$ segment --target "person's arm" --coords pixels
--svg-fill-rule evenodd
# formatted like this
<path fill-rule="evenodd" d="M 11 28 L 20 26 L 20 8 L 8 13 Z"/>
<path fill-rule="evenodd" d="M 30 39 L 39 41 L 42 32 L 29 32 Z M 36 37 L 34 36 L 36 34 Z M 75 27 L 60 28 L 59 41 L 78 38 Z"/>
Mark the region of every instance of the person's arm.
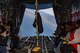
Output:
<path fill-rule="evenodd" d="M 6 47 L 7 50 L 11 50 L 11 48 L 7 46 Z"/>
<path fill-rule="evenodd" d="M 73 39 L 73 40 L 68 42 L 68 44 L 77 44 L 79 42 L 75 39 Z"/>
<path fill-rule="evenodd" d="M 79 30 L 78 28 L 74 34 L 74 39 L 73 40 L 68 42 L 68 44 L 76 44 L 80 43 L 80 27 Z"/>

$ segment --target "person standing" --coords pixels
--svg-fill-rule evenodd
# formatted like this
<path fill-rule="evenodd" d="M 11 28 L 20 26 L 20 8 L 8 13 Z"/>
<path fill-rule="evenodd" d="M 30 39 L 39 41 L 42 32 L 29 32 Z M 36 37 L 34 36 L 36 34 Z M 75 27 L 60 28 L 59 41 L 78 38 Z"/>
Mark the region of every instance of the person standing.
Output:
<path fill-rule="evenodd" d="M 76 48 L 78 53 L 80 53 L 80 20 L 78 20 L 76 24 L 76 29 L 74 33 L 74 39 L 68 42 L 68 44 L 77 44 L 77 47 Z"/>
<path fill-rule="evenodd" d="M 10 49 L 7 45 L 7 38 L 8 40 L 7 36 L 7 32 L 5 27 L 1 25 L 0 26 L 0 53 L 7 53 L 7 50 L 11 50 Z"/>

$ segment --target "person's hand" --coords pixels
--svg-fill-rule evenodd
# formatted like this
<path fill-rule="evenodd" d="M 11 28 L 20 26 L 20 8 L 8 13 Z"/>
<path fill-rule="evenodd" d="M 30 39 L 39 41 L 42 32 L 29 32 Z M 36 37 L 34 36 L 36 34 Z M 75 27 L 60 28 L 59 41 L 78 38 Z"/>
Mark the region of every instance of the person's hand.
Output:
<path fill-rule="evenodd" d="M 68 44 L 68 41 L 64 41 L 63 44 Z"/>
<path fill-rule="evenodd" d="M 7 46 L 6 47 L 7 50 L 11 50 L 11 48 Z"/>

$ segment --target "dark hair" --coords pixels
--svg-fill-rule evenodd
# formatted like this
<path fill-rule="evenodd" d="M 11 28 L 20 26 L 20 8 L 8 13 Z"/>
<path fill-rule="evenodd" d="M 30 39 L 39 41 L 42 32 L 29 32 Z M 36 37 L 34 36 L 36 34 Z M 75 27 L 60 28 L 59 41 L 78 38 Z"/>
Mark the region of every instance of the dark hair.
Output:
<path fill-rule="evenodd" d="M 4 25 L 9 26 L 11 26 L 7 23 Z"/>
<path fill-rule="evenodd" d="M 80 25 L 80 21 L 79 19 L 76 23 Z"/>
<path fill-rule="evenodd" d="M 0 25 L 0 34 L 4 32 L 5 30 L 6 32 L 6 28 L 4 26 Z"/>

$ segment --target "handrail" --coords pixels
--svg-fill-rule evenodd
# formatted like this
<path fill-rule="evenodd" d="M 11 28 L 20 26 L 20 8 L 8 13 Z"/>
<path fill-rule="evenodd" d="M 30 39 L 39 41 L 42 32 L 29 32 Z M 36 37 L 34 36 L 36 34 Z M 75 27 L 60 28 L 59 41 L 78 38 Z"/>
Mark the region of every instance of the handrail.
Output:
<path fill-rule="evenodd" d="M 54 43 L 50 36 L 48 36 L 49 39 L 52 43 L 53 45 Z"/>
<path fill-rule="evenodd" d="M 30 36 L 21 44 L 19 45 L 22 45 L 27 41 L 29 40 L 31 36 Z"/>

